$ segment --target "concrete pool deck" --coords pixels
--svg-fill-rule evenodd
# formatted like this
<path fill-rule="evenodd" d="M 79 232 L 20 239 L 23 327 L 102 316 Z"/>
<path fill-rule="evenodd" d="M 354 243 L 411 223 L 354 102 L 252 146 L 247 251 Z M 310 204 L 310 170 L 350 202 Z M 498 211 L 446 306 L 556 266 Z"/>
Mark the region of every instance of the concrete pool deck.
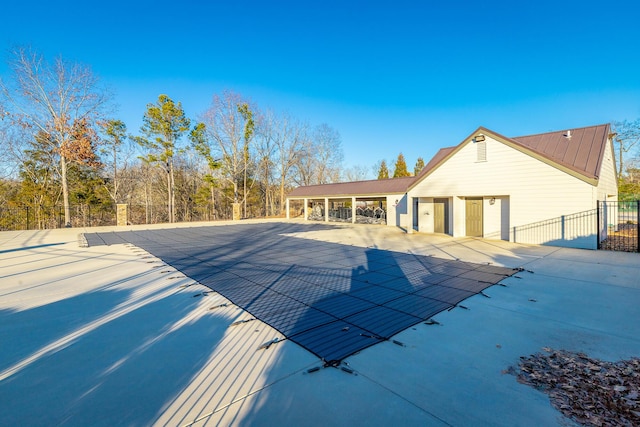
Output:
<path fill-rule="evenodd" d="M 303 230 L 288 235 L 297 238 L 381 249 L 528 269 L 501 282 L 507 287 L 494 286 L 464 302 L 469 311 L 458 308 L 434 316 L 440 325 L 419 324 L 394 336 L 403 346 L 387 341 L 347 358 L 345 369 L 324 368 L 317 357 L 288 340 L 260 350 L 261 345 L 282 335 L 260 321 L 232 324 L 253 317 L 200 285 L 133 245 L 79 247 L 79 232 L 163 228 L 169 225 L 11 232 L 0 234 L 0 425 L 387 425 L 568 425 L 568 420 L 552 408 L 546 395 L 501 372 L 544 347 L 584 352 L 590 356 L 612 361 L 640 356 L 640 255 L 634 254 L 522 245 L 499 241 L 406 233 L 390 227 L 338 224 L 320 229 L 312 223 L 299 222 Z M 201 223 L 172 225 L 178 227 L 210 225 Z"/>

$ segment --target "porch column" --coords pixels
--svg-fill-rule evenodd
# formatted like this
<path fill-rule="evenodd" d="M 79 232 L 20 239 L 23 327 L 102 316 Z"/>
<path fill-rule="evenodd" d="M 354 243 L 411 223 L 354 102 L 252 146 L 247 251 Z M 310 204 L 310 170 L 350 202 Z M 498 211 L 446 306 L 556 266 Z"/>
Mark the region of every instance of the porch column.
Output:
<path fill-rule="evenodd" d="M 355 223 L 356 221 L 356 198 L 354 197 L 352 197 L 352 221 L 350 222 Z"/>
<path fill-rule="evenodd" d="M 328 222 L 329 220 L 329 205 L 328 198 L 326 198 L 324 199 L 325 213 L 325 222 Z"/>
<path fill-rule="evenodd" d="M 305 221 L 308 220 L 308 199 L 306 198 L 304 198 L 304 219 Z"/>
<path fill-rule="evenodd" d="M 408 234 L 413 234 L 414 230 L 413 229 L 413 198 L 412 196 L 411 198 L 409 194 L 407 194 L 407 219 L 406 230 Z M 398 215 L 397 212 L 396 210 L 396 215 Z"/>
<path fill-rule="evenodd" d="M 290 218 L 290 211 L 289 213 L 290 207 L 290 201 L 287 197 L 286 202 L 286 219 L 289 220 Z"/>

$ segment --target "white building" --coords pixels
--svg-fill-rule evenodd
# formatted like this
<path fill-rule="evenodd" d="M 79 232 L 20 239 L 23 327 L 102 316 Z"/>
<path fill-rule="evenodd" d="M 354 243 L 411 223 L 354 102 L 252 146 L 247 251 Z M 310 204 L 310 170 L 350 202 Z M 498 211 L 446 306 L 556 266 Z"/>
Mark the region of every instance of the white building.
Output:
<path fill-rule="evenodd" d="M 357 196 L 348 191 L 357 188 L 369 198 L 378 197 L 387 201 L 387 224 L 405 228 L 407 232 L 442 233 L 454 236 L 472 236 L 521 242 L 588 248 L 597 248 L 597 230 L 596 211 L 598 201 L 617 200 L 618 192 L 610 126 L 607 124 L 520 137 L 508 138 L 481 126 L 456 146 L 441 149 L 416 177 L 405 178 L 394 186 L 382 182 L 396 180 L 368 181 L 296 188 L 289 196 L 287 200 L 299 199 L 312 190 L 328 201 Z M 332 193 L 336 185 L 345 186 L 341 194 Z M 384 190 L 393 187 L 393 193 Z M 403 193 L 400 184 L 406 185 Z"/>

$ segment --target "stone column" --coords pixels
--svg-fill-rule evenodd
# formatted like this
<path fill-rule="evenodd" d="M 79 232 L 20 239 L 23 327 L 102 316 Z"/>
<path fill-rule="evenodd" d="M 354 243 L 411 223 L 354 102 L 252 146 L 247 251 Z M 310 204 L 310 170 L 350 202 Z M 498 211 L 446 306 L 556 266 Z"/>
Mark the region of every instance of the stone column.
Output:
<path fill-rule="evenodd" d="M 232 218 L 235 222 L 236 221 L 241 219 L 241 204 L 239 203 L 233 203 L 233 214 Z"/>
<path fill-rule="evenodd" d="M 128 205 L 126 204 L 117 204 L 116 223 L 117 226 L 126 226 L 128 223 Z"/>

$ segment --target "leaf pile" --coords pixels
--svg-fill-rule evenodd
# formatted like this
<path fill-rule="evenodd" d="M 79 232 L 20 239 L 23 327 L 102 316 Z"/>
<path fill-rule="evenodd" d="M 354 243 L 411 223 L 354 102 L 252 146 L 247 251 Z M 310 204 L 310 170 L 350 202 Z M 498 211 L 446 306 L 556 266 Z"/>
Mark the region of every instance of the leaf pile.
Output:
<path fill-rule="evenodd" d="M 585 354 L 547 348 L 542 348 L 546 353 L 538 353 L 528 357 L 521 357 L 517 378 L 519 382 L 532 386 L 548 394 L 553 406 L 566 416 L 585 426 L 640 426 L 640 358 L 635 358 L 614 362 L 608 362 L 590 358 Z"/>

